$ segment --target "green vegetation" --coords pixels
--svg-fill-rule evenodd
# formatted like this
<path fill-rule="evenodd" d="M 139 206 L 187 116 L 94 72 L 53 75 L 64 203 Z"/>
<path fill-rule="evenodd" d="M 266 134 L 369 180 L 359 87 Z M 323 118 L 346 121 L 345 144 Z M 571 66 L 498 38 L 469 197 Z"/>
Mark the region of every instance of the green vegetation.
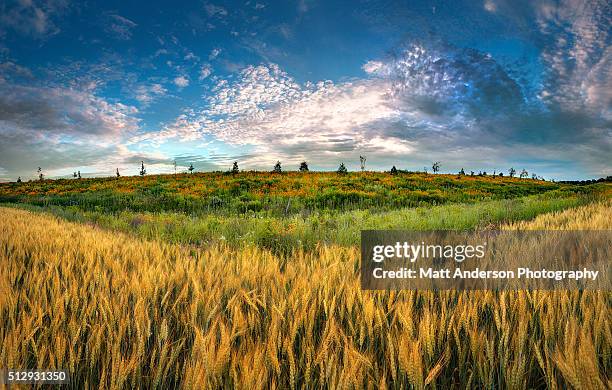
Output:
<path fill-rule="evenodd" d="M 380 172 L 353 172 L 339 175 L 335 172 L 304 172 L 281 173 L 249 172 L 231 173 L 203 173 L 133 177 L 120 177 L 73 180 L 64 179 L 0 184 L 0 202 L 23 203 L 41 206 L 77 206 L 80 210 L 115 213 L 127 210 L 135 212 L 181 212 L 189 214 L 207 214 L 242 215 L 254 212 L 266 216 L 282 216 L 306 212 L 363 210 L 368 209 L 376 212 L 408 207 L 415 207 L 454 203 L 471 203 L 490 200 L 506 199 L 539 194 L 555 190 L 574 191 L 579 187 L 530 179 L 507 178 L 488 176 L 463 176 L 397 172 L 393 174 Z"/>
<path fill-rule="evenodd" d="M 347 173 L 340 175 L 335 172 L 303 172 L 284 173 L 243 172 L 227 173 L 207 173 L 95 179 L 41 181 L 0 185 L 0 201 L 37 211 L 47 211 L 65 219 L 134 234 L 142 238 L 197 246 L 224 243 L 236 248 L 254 245 L 271 250 L 276 254 L 286 255 L 295 250 L 312 250 L 321 245 L 332 244 L 351 246 L 359 244 L 361 229 L 464 229 L 484 228 L 501 223 L 531 219 L 540 214 L 585 204 L 609 188 L 606 184 L 579 186 L 539 181 L 482 176 L 433 175 L 399 172 L 395 174 L 378 172 Z"/>
<path fill-rule="evenodd" d="M 345 246 L 358 245 L 362 229 L 411 229 L 415 230 L 438 229 L 466 230 L 476 228 L 485 228 L 498 223 L 531 219 L 540 214 L 564 209 L 588 203 L 590 196 L 574 196 L 556 192 L 548 194 L 525 197 L 516 199 L 487 201 L 473 204 L 451 204 L 432 207 L 406 208 L 375 213 L 369 210 L 356 210 L 344 212 L 328 211 L 313 213 L 308 215 L 296 214 L 282 218 L 253 214 L 249 217 L 211 214 L 194 215 L 172 212 L 140 212 L 124 211 L 110 214 L 99 211 L 83 211 L 78 206 L 61 207 L 55 206 L 43 207 L 27 205 L 19 205 L 32 211 L 48 211 L 66 220 L 84 223 L 91 223 L 104 228 L 133 233 L 145 239 L 159 239 L 175 243 L 200 245 L 225 242 L 237 248 L 252 244 L 272 250 L 275 254 L 288 254 L 295 249 L 312 250 L 319 244 L 337 244 Z"/>

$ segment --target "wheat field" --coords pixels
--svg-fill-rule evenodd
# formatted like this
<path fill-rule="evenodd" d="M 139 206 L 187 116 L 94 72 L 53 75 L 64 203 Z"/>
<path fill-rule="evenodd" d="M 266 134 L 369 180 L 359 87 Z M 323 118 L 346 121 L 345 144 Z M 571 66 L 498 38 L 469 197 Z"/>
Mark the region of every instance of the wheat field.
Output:
<path fill-rule="evenodd" d="M 218 244 L 208 248 L 190 248 L 153 241 L 142 241 L 132 236 L 66 222 L 51 216 L 9 208 L 0 208 L 0 359 L 0 366 L 12 368 L 64 368 L 70 371 L 72 388 L 237 388 L 241 389 L 280 388 L 550 388 L 603 389 L 612 387 L 612 329 L 610 325 L 612 294 L 604 291 L 470 291 L 427 291 L 375 292 L 361 291 L 359 281 L 359 252 L 357 247 L 321 246 L 310 252 L 297 251 L 283 259 L 256 247 L 233 249 Z M 610 229 L 611 203 L 600 203 L 534 219 L 508 228 L 575 227 L 566 220 L 578 223 L 581 228 Z"/>

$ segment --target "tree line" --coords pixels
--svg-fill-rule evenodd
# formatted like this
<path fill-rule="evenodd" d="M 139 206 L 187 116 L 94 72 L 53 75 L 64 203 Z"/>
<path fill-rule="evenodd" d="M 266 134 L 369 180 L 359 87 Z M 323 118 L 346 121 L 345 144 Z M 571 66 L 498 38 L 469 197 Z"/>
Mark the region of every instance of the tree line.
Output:
<path fill-rule="evenodd" d="M 503 171 L 497 172 L 495 169 L 491 175 L 484 171 L 480 171 L 476 173 L 472 170 L 468 175 L 462 167 L 458 173 L 458 177 L 463 176 L 493 176 L 504 177 Z M 440 161 L 436 161 L 432 163 L 431 169 L 434 174 L 439 174 L 442 165 Z M 307 161 L 302 161 L 298 167 L 298 172 L 309 172 L 309 167 Z M 270 172 L 280 174 L 283 170 L 281 162 L 277 161 Z M 343 161 L 336 171 L 340 176 L 349 172 Z M 367 157 L 359 155 L 361 172 L 365 172 Z M 234 174 L 241 172 L 237 161 L 234 161 L 232 167 L 228 172 Z M 145 176 L 147 172 L 144 161 L 141 161 L 139 176 Z M 414 173 L 416 172 L 398 170 L 395 165 L 388 172 L 391 174 L 397 174 L 401 172 L 410 173 Z M 519 178 L 524 179 L 529 177 L 529 173 L 526 169 L 522 169 L 518 176 Z M 514 167 L 508 168 L 508 176 L 512 178 L 517 175 L 517 171 Z M 41 167 L 38 167 L 37 174 L 40 181 L 44 181 L 44 175 Z M 546 180 L 542 177 L 532 172 L 531 177 L 534 180 Z M 78 179 L 82 178 L 80 170 L 73 173 L 73 178 Z M 196 170 L 192 162 L 187 169 L 190 174 Z M 423 173 L 428 174 L 428 168 L 424 166 L 423 171 L 415 171 L 418 173 Z M 115 173 L 117 178 L 122 177 L 118 167 Z M 177 164 L 174 160 L 173 165 L 175 175 L 177 172 Z M 22 180 L 19 176 L 16 182 L 21 184 Z"/>

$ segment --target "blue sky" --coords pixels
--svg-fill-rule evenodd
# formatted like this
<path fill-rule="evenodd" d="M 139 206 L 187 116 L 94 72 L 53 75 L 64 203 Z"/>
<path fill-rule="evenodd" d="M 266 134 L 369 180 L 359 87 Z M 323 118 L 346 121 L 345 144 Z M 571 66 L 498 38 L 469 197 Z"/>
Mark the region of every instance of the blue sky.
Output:
<path fill-rule="evenodd" d="M 311 169 L 332 170 L 344 161 L 351 170 L 359 166 L 359 155 L 366 155 L 369 169 L 399 168 L 417 170 L 441 160 L 443 172 L 521 169 L 554 179 L 601 177 L 611 174 L 612 136 L 612 53 L 610 32 L 611 6 L 607 1 L 341 1 L 123 2 L 88 2 L 20 0 L 0 3 L 0 180 L 35 177 L 39 165 L 48 177 L 62 177 L 79 169 L 84 176 L 112 175 L 117 167 L 124 175 L 137 174 L 142 159 L 151 173 L 172 172 L 174 160 L 181 171 L 192 163 L 199 170 L 226 170 L 236 160 L 243 169 L 269 169 L 279 159 L 286 169 L 296 169 L 302 160 L 308 161 Z"/>

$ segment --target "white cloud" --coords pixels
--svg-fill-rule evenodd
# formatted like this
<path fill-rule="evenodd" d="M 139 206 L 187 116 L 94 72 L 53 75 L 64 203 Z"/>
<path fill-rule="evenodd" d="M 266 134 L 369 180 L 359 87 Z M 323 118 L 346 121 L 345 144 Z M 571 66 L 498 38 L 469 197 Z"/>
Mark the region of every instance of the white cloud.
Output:
<path fill-rule="evenodd" d="M 209 65 L 211 64 L 206 64 L 201 67 L 199 75 L 199 81 L 201 81 L 205 79 L 211 75 L 212 73 L 212 67 Z"/>
<path fill-rule="evenodd" d="M 221 49 L 217 48 L 213 48 L 215 49 L 212 49 L 209 55 L 209 60 L 213 60 L 213 59 L 217 58 L 221 51 Z"/>
<path fill-rule="evenodd" d="M 78 90 L 70 88 L 25 86 L 12 84 L 0 84 L 0 165 L 16 176 L 8 179 L 14 180 L 17 176 L 30 177 L 36 166 L 43 166 L 48 177 L 61 174 L 62 169 L 71 169 L 76 166 L 103 164 L 116 157 L 116 146 L 123 139 L 135 135 L 139 127 L 138 110 L 134 107 L 110 101 L 95 95 L 92 90 Z"/>
<path fill-rule="evenodd" d="M 287 153 L 315 148 L 334 154 L 356 149 L 383 151 L 387 153 L 410 153 L 413 149 L 410 143 L 380 134 L 370 138 L 368 124 L 376 121 L 395 118 L 398 112 L 386 102 L 389 85 L 384 80 L 365 80 L 354 83 L 333 84 L 330 80 L 313 83 L 299 84 L 276 65 L 272 64 L 267 66 L 250 66 L 241 71 L 239 79 L 231 83 L 222 78 L 213 89 L 215 93 L 207 102 L 208 108 L 200 112 L 182 116 L 158 133 L 148 134 L 132 139 L 132 142 L 150 141 L 158 145 L 170 139 L 193 140 L 208 134 L 229 144 L 240 145 L 250 144 L 256 147 L 258 151 L 273 150 L 278 153 Z"/>
<path fill-rule="evenodd" d="M 11 61 L 10 61 L 0 63 L 0 77 L 18 77 L 31 79 L 34 77 L 30 69 L 26 67 L 22 66 Z"/>
<path fill-rule="evenodd" d="M 154 54 L 154 58 L 162 55 L 166 55 L 170 53 L 167 51 L 169 50 L 161 48 L 163 49 L 158 49 Z"/>
<path fill-rule="evenodd" d="M 226 9 L 220 6 L 219 6 L 212 4 L 208 3 L 204 5 L 204 8 L 209 17 L 223 17 L 228 15 L 228 13 Z"/>
<path fill-rule="evenodd" d="M 201 59 L 192 52 L 188 52 L 184 57 L 184 60 L 188 61 L 192 61 L 197 62 Z"/>
<path fill-rule="evenodd" d="M 367 62 L 362 66 L 362 68 L 366 73 L 371 74 L 376 74 L 380 72 L 384 67 L 384 64 L 380 61 L 376 61 L 372 60 Z"/>
<path fill-rule="evenodd" d="M 38 132 L 42 134 L 78 134 L 82 136 L 94 135 L 98 137 L 112 137 L 133 131 L 138 128 L 138 120 L 134 116 L 139 111 L 134 107 L 125 105 L 121 103 L 113 103 L 96 96 L 89 91 L 81 91 L 68 88 L 47 88 L 0 84 L 0 130 L 12 129 L 18 132 Z"/>
<path fill-rule="evenodd" d="M 136 23 L 120 15 L 114 14 L 109 14 L 106 19 L 105 31 L 111 34 L 118 39 L 125 40 L 131 39 L 132 33 L 132 29 L 138 25 Z"/>
<path fill-rule="evenodd" d="M 375 152 L 381 153 L 401 155 L 405 155 L 413 153 L 415 150 L 414 143 L 394 137 L 387 137 L 385 138 L 377 136 L 366 141 L 364 149 L 369 149 Z"/>
<path fill-rule="evenodd" d="M 578 111 L 584 107 L 610 119 L 612 80 L 612 74 L 609 70 L 612 59 L 612 51 L 609 46 L 610 32 L 609 2 L 605 0 L 584 2 L 567 0 L 556 3 L 540 3 L 535 6 L 538 24 L 543 35 L 551 40 L 543 51 L 542 58 L 549 68 L 549 76 L 544 87 L 550 92 L 547 100 L 560 104 L 564 108 L 571 111 Z"/>
<path fill-rule="evenodd" d="M 484 8 L 489 12 L 494 12 L 497 10 L 497 6 L 493 0 L 485 0 L 484 3 Z"/>
<path fill-rule="evenodd" d="M 167 91 L 160 83 L 155 83 L 150 85 L 141 85 L 137 86 L 135 90 L 136 98 L 138 101 L 145 105 L 147 105 L 157 98 L 166 95 Z"/>
<path fill-rule="evenodd" d="M 182 75 L 181 76 L 177 76 L 173 81 L 176 86 L 180 88 L 183 88 L 188 86 L 190 82 L 188 78 L 186 76 Z"/>
<path fill-rule="evenodd" d="M 2 30 L 8 28 L 16 31 L 22 34 L 38 38 L 50 36 L 58 33 L 60 30 L 54 22 L 54 19 L 64 13 L 68 8 L 68 3 L 60 1 L 16 1 L 7 3 L 2 5 L 2 11 L 0 14 L 0 37 L 2 34 Z"/>

